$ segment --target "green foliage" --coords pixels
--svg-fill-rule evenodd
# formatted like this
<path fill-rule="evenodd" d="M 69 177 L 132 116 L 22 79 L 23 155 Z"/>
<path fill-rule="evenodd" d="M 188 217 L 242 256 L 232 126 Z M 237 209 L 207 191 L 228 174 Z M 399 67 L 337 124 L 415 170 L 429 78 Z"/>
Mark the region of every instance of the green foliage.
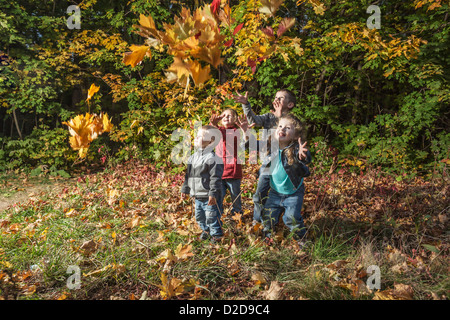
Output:
<path fill-rule="evenodd" d="M 63 128 L 50 129 L 46 126 L 42 126 L 32 131 L 33 132 L 23 140 L 10 139 L 6 137 L 0 138 L 1 149 L 0 150 L 0 170 L 13 170 L 18 168 L 27 169 L 35 168 L 37 171 L 54 173 L 61 169 L 60 173 L 68 169 L 76 159 L 70 150 L 67 140 L 67 131 Z"/>
<path fill-rule="evenodd" d="M 115 1 L 92 0 L 81 4 L 81 29 L 67 29 L 67 4 L 0 0 L 0 53 L 7 57 L 0 67 L 0 115 L 4 117 L 1 136 L 0 170 L 41 166 L 66 169 L 75 162 L 76 152 L 69 149 L 67 130 L 58 127 L 61 122 L 83 112 L 108 112 L 115 126 L 108 139 L 104 137 L 91 145 L 87 162 L 119 161 L 137 157 L 147 158 L 164 165 L 170 165 L 170 151 L 177 142 L 169 140 L 171 133 L 178 128 L 191 128 L 194 121 L 207 122 L 212 112 L 217 112 L 229 104 L 242 113 L 241 107 L 220 92 L 249 91 L 249 98 L 257 114 L 268 112 L 277 89 L 286 88 L 296 93 L 297 105 L 293 112 L 307 123 L 309 144 L 320 172 L 328 172 L 343 166 L 352 166 L 357 170 L 371 166 L 379 166 L 391 173 L 424 174 L 431 171 L 442 173 L 448 168 L 449 151 L 448 106 L 450 100 L 448 40 L 450 27 L 446 22 L 449 6 L 447 2 L 384 2 L 379 4 L 381 11 L 381 29 L 369 30 L 366 26 L 368 1 L 284 1 L 273 18 L 258 14 L 259 2 L 250 0 L 229 3 L 235 20 L 229 27 L 221 27 L 221 33 L 228 38 L 237 24 L 244 23 L 244 28 L 235 36 L 231 46 L 223 49 L 224 64 L 211 70 L 212 78 L 201 87 L 186 90 L 175 83 L 166 83 L 164 72 L 173 61 L 166 47 L 152 48 L 152 59 L 146 58 L 134 68 L 122 62 L 123 54 L 129 51 L 131 44 L 145 44 L 145 39 L 133 32 L 141 14 L 152 16 L 158 30 L 164 30 L 164 23 L 171 23 L 183 6 L 192 10 L 206 3 L 197 1 L 174 2 L 153 0 Z M 260 56 L 253 74 L 241 49 L 262 48 L 265 40 L 261 27 L 273 26 L 275 33 L 284 17 L 296 18 L 296 24 L 284 34 L 293 41 L 276 40 L 277 50 L 268 57 Z M 90 105 L 85 101 L 88 88 L 93 82 L 101 88 Z"/>

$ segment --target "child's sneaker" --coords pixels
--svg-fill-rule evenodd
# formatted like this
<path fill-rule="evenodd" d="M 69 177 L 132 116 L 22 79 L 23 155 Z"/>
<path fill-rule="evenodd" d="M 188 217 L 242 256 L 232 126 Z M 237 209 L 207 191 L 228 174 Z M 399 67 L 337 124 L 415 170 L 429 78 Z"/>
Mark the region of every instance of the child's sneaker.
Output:
<path fill-rule="evenodd" d="M 199 237 L 200 240 L 207 240 L 209 237 L 209 233 L 205 231 L 203 231 Z"/>
<path fill-rule="evenodd" d="M 269 245 L 269 246 L 273 244 L 273 241 L 271 232 L 267 230 L 263 230 L 262 232 L 263 236 L 263 240 L 265 244 Z"/>

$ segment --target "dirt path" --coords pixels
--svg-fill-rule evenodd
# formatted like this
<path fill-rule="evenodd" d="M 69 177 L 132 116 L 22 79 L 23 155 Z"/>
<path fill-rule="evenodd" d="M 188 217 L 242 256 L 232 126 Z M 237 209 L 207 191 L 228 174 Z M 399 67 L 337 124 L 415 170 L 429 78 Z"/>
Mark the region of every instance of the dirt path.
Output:
<path fill-rule="evenodd" d="M 46 194 L 56 192 L 60 192 L 65 186 L 73 183 L 74 179 L 45 179 L 47 180 L 37 179 L 28 181 L 24 181 L 19 179 L 11 179 L 10 181 L 6 181 L 0 189 L 0 212 L 15 204 L 24 203 L 28 202 L 32 198 L 43 196 Z"/>

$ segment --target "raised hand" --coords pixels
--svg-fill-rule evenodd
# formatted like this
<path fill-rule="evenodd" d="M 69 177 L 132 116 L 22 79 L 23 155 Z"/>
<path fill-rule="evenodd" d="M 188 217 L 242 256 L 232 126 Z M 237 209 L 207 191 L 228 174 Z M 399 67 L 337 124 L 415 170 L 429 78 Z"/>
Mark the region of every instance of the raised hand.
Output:
<path fill-rule="evenodd" d="M 275 100 L 273 103 L 274 111 L 270 111 L 278 118 L 280 118 L 282 115 L 282 105 L 280 101 L 279 100 Z"/>
<path fill-rule="evenodd" d="M 221 115 L 212 114 L 211 118 L 210 119 L 210 124 L 217 127 L 217 126 L 220 121 L 225 116 Z"/>
<path fill-rule="evenodd" d="M 247 132 L 248 129 L 254 127 L 255 125 L 255 123 L 249 125 L 248 121 L 245 115 L 242 115 L 238 117 L 237 125 L 245 132 Z"/>
<path fill-rule="evenodd" d="M 233 98 L 236 102 L 246 105 L 248 104 L 248 91 L 244 94 L 246 95 L 242 95 L 236 92 L 236 95 L 233 95 Z"/>
<path fill-rule="evenodd" d="M 300 160 L 306 159 L 307 155 L 308 148 L 307 150 L 306 146 L 307 142 L 306 142 L 302 144 L 301 138 L 298 139 L 299 145 L 299 153 L 298 155 Z"/>

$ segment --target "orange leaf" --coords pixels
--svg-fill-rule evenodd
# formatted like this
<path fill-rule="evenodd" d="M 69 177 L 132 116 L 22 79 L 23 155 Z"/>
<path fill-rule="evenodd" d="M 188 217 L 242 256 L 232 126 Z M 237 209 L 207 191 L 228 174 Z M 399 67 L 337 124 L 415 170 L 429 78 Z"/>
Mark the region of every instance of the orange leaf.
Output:
<path fill-rule="evenodd" d="M 153 18 L 150 16 L 148 16 L 148 17 L 142 14 L 140 14 L 140 18 L 139 21 L 140 25 L 146 28 L 152 29 L 156 29 L 156 27 Z"/>
<path fill-rule="evenodd" d="M 133 51 L 125 53 L 123 59 L 123 63 L 126 65 L 130 65 L 134 67 L 140 63 L 142 63 L 141 62 L 145 56 L 147 56 L 151 59 L 151 51 L 150 51 L 148 46 L 144 45 L 133 45 L 129 48 Z"/>
<path fill-rule="evenodd" d="M 177 247 L 174 253 L 178 260 L 183 261 L 195 255 L 190 251 L 192 250 L 192 246 L 190 245 L 184 245 L 184 246 L 180 243 Z"/>
<path fill-rule="evenodd" d="M 193 78 L 195 85 L 198 86 L 209 80 L 210 76 L 210 66 L 208 65 L 204 68 L 201 67 L 200 63 L 196 62 L 190 68 L 192 78 Z"/>
<path fill-rule="evenodd" d="M 168 69 L 167 71 L 175 74 L 178 79 L 181 79 L 183 76 L 188 77 L 190 74 L 190 68 L 189 63 L 190 62 L 186 63 L 178 57 L 174 57 L 174 60 L 172 64 Z"/>

